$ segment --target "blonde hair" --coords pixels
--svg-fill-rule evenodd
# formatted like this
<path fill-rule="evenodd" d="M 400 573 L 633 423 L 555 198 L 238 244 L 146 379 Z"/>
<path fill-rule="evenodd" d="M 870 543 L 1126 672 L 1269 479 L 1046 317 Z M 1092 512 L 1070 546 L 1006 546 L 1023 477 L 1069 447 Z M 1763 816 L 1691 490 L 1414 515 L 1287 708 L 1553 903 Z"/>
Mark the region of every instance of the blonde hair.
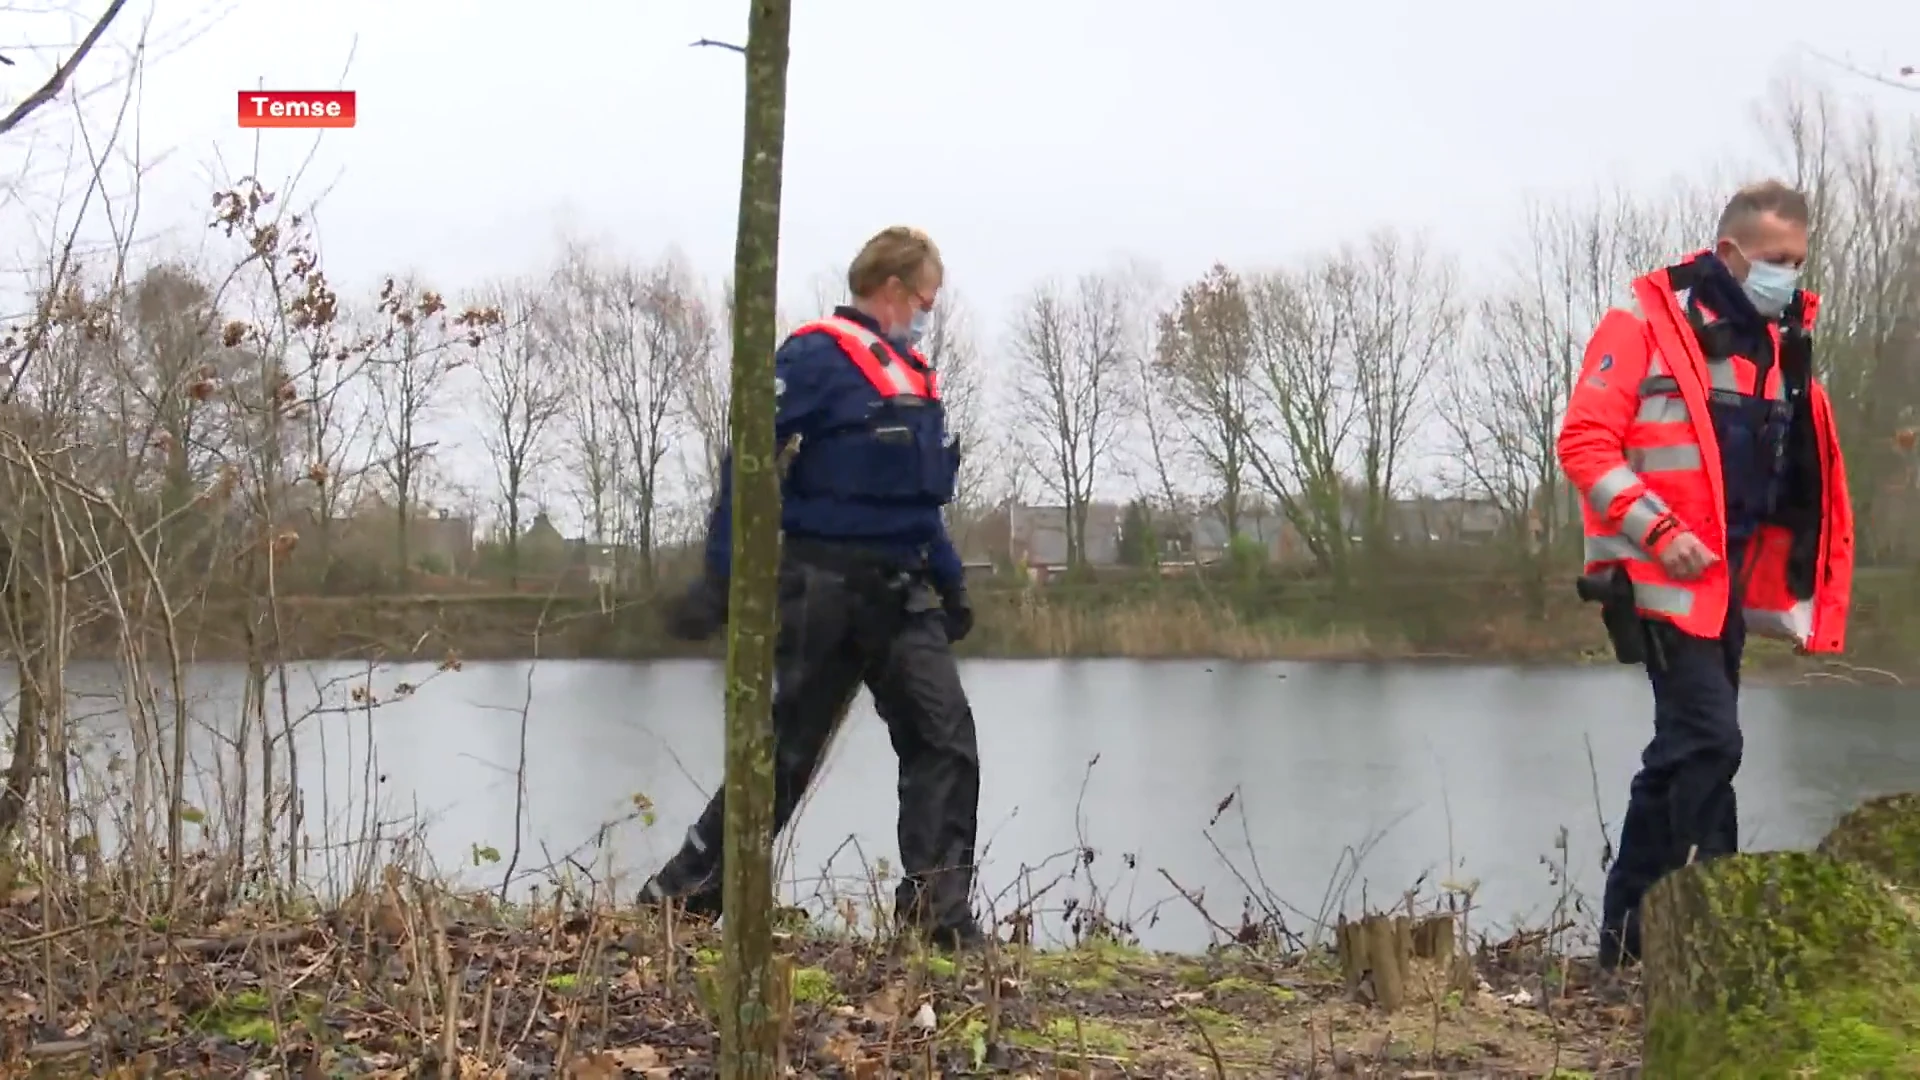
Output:
<path fill-rule="evenodd" d="M 909 226 L 892 226 L 876 234 L 866 242 L 850 264 L 847 275 L 847 285 L 855 298 L 868 298 L 879 292 L 891 279 L 898 278 L 910 288 L 917 288 L 924 276 L 931 273 L 936 283 L 944 277 L 944 267 L 938 248 L 926 232 Z"/>

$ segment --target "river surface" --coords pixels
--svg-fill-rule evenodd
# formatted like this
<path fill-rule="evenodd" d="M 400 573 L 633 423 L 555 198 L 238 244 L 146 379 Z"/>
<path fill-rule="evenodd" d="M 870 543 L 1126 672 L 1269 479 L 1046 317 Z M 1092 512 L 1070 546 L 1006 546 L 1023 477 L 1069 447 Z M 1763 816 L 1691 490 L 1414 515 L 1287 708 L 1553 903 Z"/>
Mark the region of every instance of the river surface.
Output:
<path fill-rule="evenodd" d="M 1478 926 L 1489 930 L 1546 920 L 1558 903 L 1599 896 L 1603 829 L 1616 834 L 1628 782 L 1651 725 L 1645 677 L 1625 668 L 1562 670 L 1394 665 L 1115 661 L 1047 662 L 978 661 L 965 665 L 983 756 L 981 891 L 999 911 L 1070 870 L 1077 845 L 1096 851 L 1092 865 L 1048 892 L 1044 907 L 1087 898 L 1091 887 L 1153 947 L 1195 950 L 1209 942 L 1209 922 L 1167 880 L 1196 897 L 1220 924 L 1237 925 L 1248 893 L 1302 931 L 1327 904 L 1330 883 L 1363 851 L 1343 906 L 1392 898 L 1417 883 L 1477 881 Z M 301 669 L 292 683 L 304 793 L 314 842 L 361 833 L 369 805 L 388 821 L 417 820 L 438 863 L 475 883 L 498 882 L 518 836 L 522 869 L 572 858 L 600 876 L 610 860 L 626 896 L 677 846 L 720 774 L 723 738 L 718 665 L 706 662 L 477 663 L 437 675 L 430 664 L 376 669 L 370 683 L 384 703 L 403 682 L 420 688 L 370 711 L 353 708 L 351 685 L 370 681 L 366 668 L 318 665 Z M 1739 783 L 1743 846 L 1807 846 L 1860 797 L 1920 787 L 1920 691 L 1827 685 L 1748 688 L 1743 697 L 1747 752 Z M 866 893 L 867 866 L 894 857 L 895 758 L 864 693 L 783 848 L 785 892 L 800 901 Z M 239 669 L 210 665 L 193 671 L 194 755 L 204 772 L 217 755 L 209 727 L 230 727 L 242 685 Z M 102 670 L 73 676 L 109 693 L 84 699 L 104 742 L 89 757 L 125 748 L 127 733 Z M 525 774 L 525 803 L 516 811 L 516 774 Z M 1062 935 L 1062 919 L 1046 917 L 1045 934 Z M 636 796 L 644 796 L 650 821 L 636 819 Z M 1568 863 L 1569 885 L 1550 864 Z"/>

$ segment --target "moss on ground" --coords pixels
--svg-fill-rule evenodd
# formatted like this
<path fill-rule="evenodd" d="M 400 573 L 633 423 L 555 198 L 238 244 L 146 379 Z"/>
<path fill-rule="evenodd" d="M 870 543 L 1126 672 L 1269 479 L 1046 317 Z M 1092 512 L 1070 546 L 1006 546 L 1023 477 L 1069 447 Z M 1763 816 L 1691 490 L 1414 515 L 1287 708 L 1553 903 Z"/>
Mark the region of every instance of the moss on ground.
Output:
<path fill-rule="evenodd" d="M 189 1021 L 196 1029 L 240 1042 L 272 1047 L 278 1036 L 278 1029 L 272 1017 L 272 1004 L 265 993 L 257 990 L 245 990 L 228 996 L 193 1014 Z"/>
<path fill-rule="evenodd" d="M 792 970 L 791 998 L 794 1003 L 808 1005 L 832 1005 L 843 1000 L 833 974 L 819 967 L 802 967 Z"/>
<path fill-rule="evenodd" d="M 1835 858 L 1867 867 L 1895 884 L 1910 888 L 1920 888 L 1920 794 L 1897 794 L 1869 800 L 1841 818 L 1822 841 L 1818 850 Z"/>
<path fill-rule="evenodd" d="M 1815 853 L 1781 852 L 1728 857 L 1688 868 L 1664 881 L 1649 899 L 1648 958 L 1658 968 L 1649 983 L 1646 1073 L 1652 1078 L 1864 1077 L 1914 1075 L 1920 1072 L 1920 934 L 1910 901 L 1866 866 Z"/>

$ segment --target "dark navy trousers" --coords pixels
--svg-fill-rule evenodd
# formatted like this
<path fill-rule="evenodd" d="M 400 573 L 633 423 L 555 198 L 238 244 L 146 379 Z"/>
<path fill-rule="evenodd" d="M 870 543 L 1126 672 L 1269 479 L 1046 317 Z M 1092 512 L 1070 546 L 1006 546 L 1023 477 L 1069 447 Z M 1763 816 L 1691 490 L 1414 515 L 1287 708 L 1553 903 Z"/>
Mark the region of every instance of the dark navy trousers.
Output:
<path fill-rule="evenodd" d="M 1737 806 L 1733 780 L 1742 760 L 1743 738 L 1736 709 L 1746 628 L 1737 595 L 1732 601 L 1721 637 L 1710 639 L 1688 634 L 1663 621 L 1648 621 L 1649 655 L 1647 666 L 1655 703 L 1653 736 L 1643 752 L 1641 768 L 1632 781 L 1616 857 L 1608 873 L 1603 897 L 1601 961 L 1608 964 L 1639 953 L 1638 907 L 1645 893 L 1660 876 L 1689 862 L 1734 853 L 1738 847 Z"/>

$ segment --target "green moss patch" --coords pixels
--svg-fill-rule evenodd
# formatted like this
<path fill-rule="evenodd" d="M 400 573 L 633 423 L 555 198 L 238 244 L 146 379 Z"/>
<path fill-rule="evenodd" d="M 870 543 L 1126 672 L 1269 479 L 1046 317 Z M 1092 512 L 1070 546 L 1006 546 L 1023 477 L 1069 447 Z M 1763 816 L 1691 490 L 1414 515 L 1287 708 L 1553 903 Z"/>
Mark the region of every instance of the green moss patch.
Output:
<path fill-rule="evenodd" d="M 272 1017 L 272 1004 L 262 991 L 248 989 L 226 997 L 191 1017 L 191 1023 L 198 1030 L 237 1042 L 271 1046 L 277 1041 L 279 1033 Z"/>
<path fill-rule="evenodd" d="M 838 1004 L 842 999 L 834 976 L 822 968 L 814 967 L 802 967 L 792 970 L 791 1000 L 797 1004 L 824 1005 Z"/>
<path fill-rule="evenodd" d="M 1920 888 L 1920 794 L 1899 794 L 1869 800 L 1841 818 L 1823 840 L 1818 850 L 1837 859 L 1860 864 L 1885 877 L 1888 881 L 1910 888 Z"/>
<path fill-rule="evenodd" d="M 1920 1074 L 1920 930 L 1905 899 L 1867 867 L 1812 853 L 1773 853 L 1724 858 L 1671 875 L 1649 898 L 1648 962 L 1663 964 L 1658 979 L 1648 976 L 1647 1075 L 1752 1080 L 1805 1076 L 1866 1077 Z"/>
<path fill-rule="evenodd" d="M 1117 1057 L 1124 1055 L 1130 1044 L 1127 1034 L 1113 1025 L 1089 1017 L 1061 1016 L 1052 1019 L 1035 1030 L 1015 1029 L 1007 1033 L 1009 1041 L 1020 1046 L 1064 1052 L 1074 1052 L 1083 1048 L 1088 1052 Z"/>

